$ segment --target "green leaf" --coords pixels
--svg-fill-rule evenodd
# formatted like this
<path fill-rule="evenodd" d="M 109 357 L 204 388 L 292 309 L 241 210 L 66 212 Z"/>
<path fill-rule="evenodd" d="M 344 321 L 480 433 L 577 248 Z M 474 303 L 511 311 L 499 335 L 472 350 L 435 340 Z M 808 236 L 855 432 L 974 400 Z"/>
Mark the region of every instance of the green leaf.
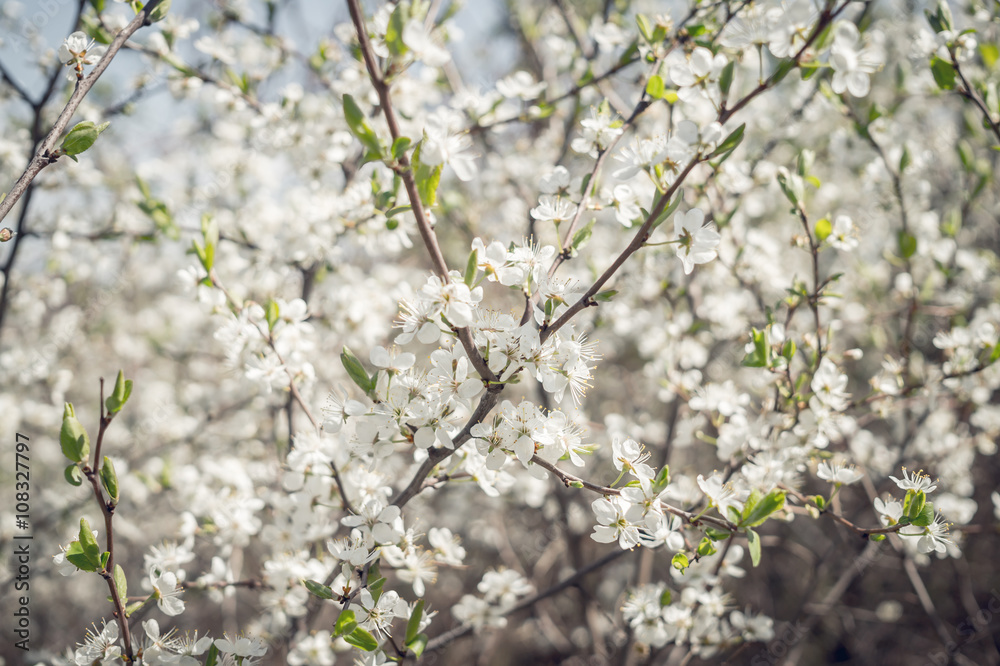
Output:
<path fill-rule="evenodd" d="M 755 568 L 759 565 L 761 557 L 761 542 L 758 534 L 751 529 L 747 529 L 748 547 L 751 557 L 752 564 Z"/>
<path fill-rule="evenodd" d="M 997 361 L 1000 357 L 1000 342 L 994 346 L 990 355 L 988 359 L 987 364 L 991 364 Z"/>
<path fill-rule="evenodd" d="M 801 199 L 804 194 L 804 185 L 801 177 L 796 174 L 789 174 L 783 170 L 778 172 L 777 179 L 782 190 L 786 197 L 793 206 L 798 208 Z"/>
<path fill-rule="evenodd" d="M 115 564 L 113 574 L 113 578 L 118 596 L 120 600 L 125 601 L 127 598 L 127 580 L 124 571 L 120 565 Z"/>
<path fill-rule="evenodd" d="M 399 2 L 390 16 L 389 22 L 386 27 L 386 33 L 385 42 L 391 54 L 395 56 L 399 56 L 404 54 L 409 50 L 402 38 L 402 33 L 409 18 L 409 3 L 405 3 Z"/>
<path fill-rule="evenodd" d="M 655 229 L 670 217 L 679 205 L 683 197 L 677 195 L 664 209 L 653 222 L 651 229 Z M 662 198 L 663 194 L 658 191 L 654 195 L 653 205 L 651 210 L 655 210 Z M 648 217 L 648 213 L 644 213 L 644 217 Z"/>
<path fill-rule="evenodd" d="M 208 650 L 206 659 L 205 666 L 217 666 L 220 652 L 213 642 Z"/>
<path fill-rule="evenodd" d="M 714 541 L 719 541 L 724 540 L 730 537 L 732 533 L 726 530 L 717 529 L 712 527 L 706 527 L 705 532 L 706 536 Z"/>
<path fill-rule="evenodd" d="M 468 258 L 464 276 L 464 283 L 471 289 L 473 286 L 478 273 L 478 251 L 473 249 Z"/>
<path fill-rule="evenodd" d="M 814 229 L 817 241 L 820 242 L 824 241 L 832 232 L 832 223 L 826 218 L 822 218 L 816 222 Z"/>
<path fill-rule="evenodd" d="M 60 435 L 60 442 L 63 453 L 71 462 L 78 463 L 85 462 L 89 456 L 90 448 L 90 442 L 89 437 L 84 427 L 75 416 L 73 405 L 69 403 L 65 403 L 63 420 Z"/>
<path fill-rule="evenodd" d="M 427 207 L 433 207 L 436 203 L 436 194 L 443 169 L 443 164 L 432 167 L 424 164 L 422 162 L 418 164 L 415 176 L 418 192 L 421 200 Z"/>
<path fill-rule="evenodd" d="M 912 525 L 922 527 L 927 527 L 934 521 L 934 513 L 933 504 L 929 502 L 924 504 L 918 517 L 913 519 L 911 522 Z"/>
<path fill-rule="evenodd" d="M 925 9 L 925 15 L 932 28 L 937 33 L 953 30 L 953 17 L 949 6 L 947 0 L 939 0 L 935 13 Z"/>
<path fill-rule="evenodd" d="M 869 535 L 869 539 L 873 541 L 879 542 L 885 540 L 886 536 L 885 534 L 871 534 L 873 535 Z"/>
<path fill-rule="evenodd" d="M 371 594 L 374 601 L 378 601 L 382 594 L 384 586 L 387 581 L 387 578 L 379 576 L 373 580 L 371 579 L 372 575 L 370 569 L 370 579 L 367 586 Z"/>
<path fill-rule="evenodd" d="M 714 544 L 713 540 L 707 537 L 703 537 L 697 549 L 698 554 L 703 557 L 707 557 L 716 553 L 717 549 Z"/>
<path fill-rule="evenodd" d="M 911 234 L 901 230 L 898 234 L 898 243 L 901 256 L 907 259 L 913 256 L 917 249 L 917 239 Z"/>
<path fill-rule="evenodd" d="M 386 219 L 389 220 L 398 215 L 405 212 L 412 210 L 412 205 L 404 205 L 391 208 L 385 214 Z"/>
<path fill-rule="evenodd" d="M 899 166 L 899 170 L 900 174 L 911 164 L 911 157 L 908 150 L 904 145 L 904 148 L 900 158 Z"/>
<path fill-rule="evenodd" d="M 149 15 L 148 18 L 151 23 L 159 22 L 165 18 L 171 6 L 172 0 L 162 0 L 152 11 Z"/>
<path fill-rule="evenodd" d="M 682 552 L 678 552 L 673 556 L 672 561 L 672 566 L 676 569 L 682 572 L 687 569 L 690 565 L 688 557 Z"/>
<path fill-rule="evenodd" d="M 592 235 L 595 224 L 595 219 L 591 219 L 588 223 L 576 232 L 573 237 L 571 243 L 573 257 L 584 247 L 591 237 Z"/>
<path fill-rule="evenodd" d="M 993 69 L 1000 58 L 1000 47 L 999 45 L 992 43 L 983 42 L 978 44 L 978 46 L 984 65 L 989 69 Z"/>
<path fill-rule="evenodd" d="M 429 637 L 425 633 L 420 633 L 411 640 L 406 642 L 406 647 L 413 652 L 414 656 L 418 658 L 422 655 L 429 641 Z"/>
<path fill-rule="evenodd" d="M 771 515 L 783 508 L 786 497 L 784 491 L 774 490 L 764 497 L 749 511 L 745 511 L 741 526 L 746 527 L 754 527 L 759 525 L 766 521 Z"/>
<path fill-rule="evenodd" d="M 739 146 L 743 139 L 745 127 L 745 123 L 742 124 L 727 136 L 719 146 L 709 155 L 709 159 L 722 156 L 721 163 Z"/>
<path fill-rule="evenodd" d="M 617 290 L 605 290 L 594 295 L 593 299 L 597 302 L 609 302 L 618 294 Z"/>
<path fill-rule="evenodd" d="M 934 54 L 931 59 L 931 70 L 935 81 L 941 90 L 951 90 L 955 88 L 956 73 L 953 65 L 949 62 Z"/>
<path fill-rule="evenodd" d="M 109 496 L 109 502 L 112 507 L 119 503 L 119 487 L 118 478 L 112 462 L 107 456 L 104 456 L 102 465 L 100 471 L 100 477 L 102 485 Z"/>
<path fill-rule="evenodd" d="M 409 645 L 418 635 L 423 613 L 425 599 L 419 599 L 416 603 L 407 624 L 405 636 L 405 642 Z"/>
<path fill-rule="evenodd" d="M 118 374 L 114 388 L 111 395 L 105 401 L 105 406 L 110 414 L 116 414 L 123 408 L 131 393 L 132 387 L 132 381 L 124 378 L 123 371 L 120 370 Z"/>
<path fill-rule="evenodd" d="M 66 560 L 70 562 L 80 570 L 93 572 L 99 568 L 99 559 L 95 564 L 84 551 L 82 546 L 78 540 L 74 540 L 67 549 L 65 553 Z"/>
<path fill-rule="evenodd" d="M 368 123 L 363 112 L 351 95 L 345 94 L 343 97 L 343 108 L 346 120 L 351 131 L 362 143 L 368 150 L 380 157 L 382 153 L 382 147 L 374 131 Z"/>
<path fill-rule="evenodd" d="M 75 126 L 64 138 L 60 148 L 61 153 L 71 157 L 82 153 L 89 149 L 96 141 L 99 135 L 109 127 L 110 123 L 106 122 L 100 125 L 96 125 L 91 121 L 82 121 Z"/>
<path fill-rule="evenodd" d="M 83 481 L 83 476 L 82 472 L 77 464 L 70 464 L 64 470 L 64 477 L 68 483 L 74 486 L 80 486 Z"/>
<path fill-rule="evenodd" d="M 770 348 L 768 342 L 766 329 L 758 331 L 755 327 L 751 329 L 751 340 L 754 346 L 754 350 L 746 354 L 741 364 L 746 367 L 768 367 L 770 358 Z"/>
<path fill-rule="evenodd" d="M 789 58 L 781 61 L 775 71 L 771 76 L 770 79 L 773 84 L 776 84 L 783 80 L 786 76 L 798 66 L 797 60 Z"/>
<path fill-rule="evenodd" d="M 721 94 L 721 98 L 724 103 L 727 100 L 733 80 L 734 74 L 735 60 L 732 60 L 725 65 L 719 77 L 719 83 Z"/>
<path fill-rule="evenodd" d="M 105 4 L 105 0 L 90 0 L 91 5 L 98 14 L 104 11 Z"/>
<path fill-rule="evenodd" d="M 399 137 L 392 143 L 391 152 L 393 159 L 400 160 L 406 153 L 412 143 L 411 139 L 407 137 Z"/>
<path fill-rule="evenodd" d="M 653 99 L 663 99 L 666 90 L 663 78 L 661 76 L 654 74 L 647 82 L 645 89 L 646 93 Z"/>
<path fill-rule="evenodd" d="M 268 325 L 268 330 L 271 331 L 273 330 L 280 317 L 280 309 L 278 303 L 272 299 L 268 299 L 264 307 L 265 313 L 265 319 Z"/>
<path fill-rule="evenodd" d="M 643 14 L 636 14 L 636 20 L 637 26 L 643 38 L 648 42 L 653 42 L 653 37 L 654 29 L 648 18 Z"/>
<path fill-rule="evenodd" d="M 909 489 L 904 500 L 903 514 L 912 521 L 920 517 L 926 502 L 926 494 L 922 491 Z"/>
<path fill-rule="evenodd" d="M 665 588 L 660 598 L 659 602 L 661 607 L 665 607 L 671 604 L 672 600 L 672 594 L 669 588 Z"/>
<path fill-rule="evenodd" d="M 655 476 L 652 482 L 652 494 L 657 495 L 664 490 L 669 483 L 670 477 L 668 465 L 664 465 Z"/>
<path fill-rule="evenodd" d="M 351 633 L 357 628 L 357 624 L 355 614 L 353 610 L 344 610 L 339 615 L 334 627 L 334 636 L 339 637 Z"/>
<path fill-rule="evenodd" d="M 367 394 L 374 388 L 374 384 L 369 376 L 362 363 L 353 353 L 349 348 L 345 346 L 340 356 L 342 364 L 353 381 Z"/>
<path fill-rule="evenodd" d="M 379 644 L 370 633 L 359 627 L 350 634 L 343 638 L 349 644 L 367 652 L 373 652 L 378 648 Z"/>
<path fill-rule="evenodd" d="M 83 554 L 96 568 L 100 567 L 102 554 L 99 546 L 89 524 L 85 518 L 80 519 L 79 541 Z"/>
<path fill-rule="evenodd" d="M 205 241 L 205 249 L 204 247 L 205 258 L 203 265 L 207 271 L 211 271 L 214 264 L 215 253 L 219 242 L 219 233 L 218 224 L 210 214 L 206 213 L 202 215 L 201 224 L 201 228 L 203 237 Z"/>
<path fill-rule="evenodd" d="M 302 581 L 309 593 L 319 598 L 329 600 L 336 598 L 330 587 L 324 584 L 314 580 L 309 579 Z"/>

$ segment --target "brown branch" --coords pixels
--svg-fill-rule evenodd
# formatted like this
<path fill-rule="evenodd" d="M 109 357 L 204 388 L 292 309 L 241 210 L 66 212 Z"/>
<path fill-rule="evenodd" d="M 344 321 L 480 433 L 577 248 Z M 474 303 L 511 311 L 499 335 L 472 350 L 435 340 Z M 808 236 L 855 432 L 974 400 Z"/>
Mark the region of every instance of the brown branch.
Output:
<path fill-rule="evenodd" d="M 448 266 L 422 203 L 408 156 L 404 153 L 399 157 L 396 171 L 402 179 L 424 244 L 430 256 L 435 272 L 445 284 L 449 284 L 451 279 Z M 361 51 L 372 83 L 379 97 L 381 109 L 387 123 L 393 143 L 402 136 L 391 100 L 390 87 L 383 76 L 373 53 L 358 0 L 348 0 L 348 6 L 359 42 Z M 490 383 L 498 381 L 475 345 L 471 331 L 466 327 L 455 330 L 471 362 L 481 377 Z"/>
<path fill-rule="evenodd" d="M 0 220 L 2 220 L 25 192 L 30 184 L 42 169 L 56 161 L 59 157 L 52 155 L 56 142 L 65 130 L 83 99 L 110 64 L 112 60 L 128 39 L 141 27 L 147 24 L 148 15 L 160 4 L 161 0 L 151 0 L 122 31 L 115 36 L 104 55 L 88 75 L 78 80 L 72 95 L 50 131 L 39 147 L 23 173 L 0 205 Z"/>

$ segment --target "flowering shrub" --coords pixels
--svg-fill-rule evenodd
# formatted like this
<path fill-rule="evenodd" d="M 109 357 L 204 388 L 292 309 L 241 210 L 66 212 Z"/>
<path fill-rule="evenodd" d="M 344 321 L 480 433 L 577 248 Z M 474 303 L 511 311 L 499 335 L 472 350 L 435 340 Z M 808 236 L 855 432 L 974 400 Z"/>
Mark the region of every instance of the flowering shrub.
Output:
<path fill-rule="evenodd" d="M 3 279 L 0 305 L 3 441 L 35 466 L 30 479 L 5 473 L 18 503 L 3 509 L 3 540 L 33 539 L 30 616 L 2 654 L 26 664 L 298 664 L 496 661 L 523 663 L 911 663 L 926 658 L 985 664 L 996 625 L 983 615 L 1000 512 L 996 440 L 1000 435 L 1000 207 L 995 172 L 1000 141 L 1000 54 L 994 7 L 937 5 L 916 13 L 887 2 L 717 2 L 675 7 L 670 15 L 652 2 L 508 2 L 509 23 L 480 44 L 465 34 L 469 13 L 496 6 L 419 1 L 341 5 L 225 2 L 172 9 L 169 1 L 90 2 L 49 13 L 8 2 L 0 11 L 6 46 L 35 56 L 44 75 L 21 74 L 0 62 L 0 106 L 11 127 L 1 140 Z M 37 24 L 66 14 L 74 23 L 61 46 L 48 43 Z M 512 42 L 522 49 L 507 64 L 499 54 Z M 333 11 L 333 31 L 316 27 Z"/>

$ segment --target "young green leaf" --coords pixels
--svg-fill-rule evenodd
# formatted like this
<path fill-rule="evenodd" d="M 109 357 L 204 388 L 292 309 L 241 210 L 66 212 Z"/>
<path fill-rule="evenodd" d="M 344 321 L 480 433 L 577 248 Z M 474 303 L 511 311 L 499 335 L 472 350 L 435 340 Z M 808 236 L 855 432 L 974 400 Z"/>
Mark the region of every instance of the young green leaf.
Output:
<path fill-rule="evenodd" d="M 106 122 L 100 125 L 96 125 L 93 121 L 82 121 L 75 126 L 64 138 L 59 150 L 63 154 L 70 157 L 76 161 L 78 161 L 75 156 L 84 152 L 93 146 L 100 134 L 108 128 L 111 122 Z"/>
<path fill-rule="evenodd" d="M 60 435 L 60 442 L 63 453 L 71 462 L 78 463 L 85 462 L 89 456 L 90 448 L 89 437 L 84 427 L 75 416 L 73 405 L 69 403 L 65 403 L 63 420 Z"/>
<path fill-rule="evenodd" d="M 379 644 L 369 632 L 357 626 L 352 633 L 343 638 L 349 644 L 367 652 L 373 652 L 378 648 Z"/>
<path fill-rule="evenodd" d="M 719 146 L 709 155 L 709 159 L 721 156 L 723 156 L 720 162 L 727 158 L 741 143 L 743 139 L 745 127 L 745 123 L 742 124 L 727 136 Z"/>
<path fill-rule="evenodd" d="M 666 90 L 663 78 L 660 76 L 655 74 L 649 78 L 645 89 L 647 94 L 654 99 L 663 99 Z"/>
<path fill-rule="evenodd" d="M 754 527 L 759 525 L 766 521 L 772 514 L 783 508 L 785 501 L 785 491 L 773 490 L 766 496 L 760 499 L 749 511 L 745 511 L 741 526 L 748 527 Z"/>
<path fill-rule="evenodd" d="M 107 456 L 104 456 L 102 465 L 100 471 L 100 477 L 102 485 L 109 496 L 109 505 L 114 508 L 119 502 L 119 487 L 118 478 L 112 462 Z"/>
<path fill-rule="evenodd" d="M 752 564 L 754 567 L 758 567 L 761 557 L 761 543 L 759 535 L 751 529 L 748 529 L 747 532 L 749 552 L 750 552 Z"/>
<path fill-rule="evenodd" d="M 350 377 L 366 394 L 373 390 L 374 386 L 362 363 L 346 345 L 341 352 L 341 360 L 344 367 Z"/>
<path fill-rule="evenodd" d="M 354 611 L 349 609 L 341 612 L 336 621 L 334 628 L 334 636 L 338 637 L 349 634 L 357 628 L 357 624 Z"/>
<path fill-rule="evenodd" d="M 478 254 L 477 250 L 473 250 L 470 254 L 468 258 L 464 276 L 464 283 L 471 289 L 473 286 L 478 273 Z"/>
<path fill-rule="evenodd" d="M 330 600 L 336 598 L 329 586 L 314 580 L 308 579 L 303 581 L 303 583 L 308 591 L 308 592 L 317 597 L 323 599 Z"/>
<path fill-rule="evenodd" d="M 74 486 L 80 486 L 83 481 L 83 475 L 78 464 L 70 464 L 64 470 L 64 477 L 68 483 Z"/>
<path fill-rule="evenodd" d="M 362 143 L 366 148 L 377 156 L 381 157 L 382 152 L 382 148 L 377 136 L 374 131 L 368 123 L 363 112 L 351 95 L 345 94 L 343 97 L 343 108 L 346 120 L 351 131 Z"/>
<path fill-rule="evenodd" d="M 420 598 L 416 603 L 407 624 L 405 636 L 405 642 L 409 645 L 418 635 L 424 608 L 425 600 Z"/>

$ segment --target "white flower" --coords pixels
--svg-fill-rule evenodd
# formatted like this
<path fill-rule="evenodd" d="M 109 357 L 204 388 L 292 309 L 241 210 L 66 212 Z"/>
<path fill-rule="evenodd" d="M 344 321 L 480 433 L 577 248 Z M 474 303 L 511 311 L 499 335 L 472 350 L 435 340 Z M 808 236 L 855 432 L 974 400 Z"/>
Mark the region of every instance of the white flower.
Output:
<path fill-rule="evenodd" d="M 931 524 L 926 527 L 924 535 L 919 538 L 917 544 L 918 550 L 922 553 L 936 552 L 943 553 L 947 551 L 947 545 L 954 543 L 947 536 L 949 532 L 949 525 L 944 522 L 944 518 L 942 514 L 938 513 Z"/>
<path fill-rule="evenodd" d="M 59 50 L 59 60 L 67 65 L 91 65 L 97 63 L 107 50 L 105 46 L 96 46 L 94 40 L 90 40 L 84 32 L 76 31 L 66 38 Z"/>
<path fill-rule="evenodd" d="M 368 589 L 362 589 L 360 596 L 360 603 L 364 612 L 363 616 L 359 615 L 359 625 L 377 635 L 387 634 L 393 619 L 397 617 L 405 617 L 407 612 L 407 603 L 394 591 L 384 591 L 376 603 Z"/>
<path fill-rule="evenodd" d="M 397 347 L 393 347 L 387 350 L 385 347 L 377 346 L 372 348 L 370 355 L 370 362 L 377 367 L 387 369 L 396 372 L 400 372 L 412 368 L 416 360 L 415 354 L 407 352 L 401 352 Z"/>
<path fill-rule="evenodd" d="M 591 536 L 593 540 L 602 543 L 609 543 L 617 540 L 621 549 L 630 549 L 640 544 L 640 536 L 638 523 L 642 518 L 642 507 L 631 504 L 621 497 L 614 496 L 609 498 L 605 497 L 596 500 L 591 504 L 599 525 L 595 526 L 595 531 Z"/>
<path fill-rule="evenodd" d="M 924 475 L 922 471 L 910 475 L 903 467 L 903 480 L 899 479 L 893 476 L 888 477 L 895 482 L 900 489 L 920 491 L 927 493 L 933 492 L 937 487 L 932 481 L 928 475 Z"/>
<path fill-rule="evenodd" d="M 265 656 L 267 650 L 266 644 L 260 639 L 252 637 L 239 636 L 231 640 L 226 633 L 223 638 L 214 640 L 215 647 L 222 652 L 230 654 L 240 658 Z"/>
<path fill-rule="evenodd" d="M 845 391 L 848 381 L 846 374 L 841 373 L 836 366 L 828 357 L 824 357 L 812 379 L 810 386 L 816 397 L 823 405 L 834 411 L 842 411 L 848 406 L 850 394 Z"/>
<path fill-rule="evenodd" d="M 96 625 L 93 632 L 88 628 L 84 643 L 80 645 L 75 652 L 74 659 L 77 666 L 91 666 L 94 662 L 103 663 L 104 660 L 117 658 L 121 656 L 121 649 L 117 644 L 119 633 L 119 627 L 117 622 L 105 623 L 100 632 L 96 632 Z"/>
<path fill-rule="evenodd" d="M 696 264 L 704 264 L 713 260 L 717 255 L 716 249 L 720 242 L 721 238 L 713 223 L 703 227 L 704 219 L 704 212 L 699 209 L 692 209 L 685 213 L 677 213 L 674 217 L 674 228 L 679 240 L 676 254 L 682 261 L 685 274 L 690 274 Z"/>
<path fill-rule="evenodd" d="M 903 506 L 901 502 L 894 500 L 883 501 L 880 497 L 874 500 L 874 508 L 880 515 L 880 520 L 884 525 L 889 526 L 897 524 L 902 516 L 903 510 Z"/>
<path fill-rule="evenodd" d="M 697 478 L 697 484 L 713 505 L 718 509 L 719 513 L 728 518 L 727 508 L 730 507 L 739 512 L 742 508 L 742 503 L 737 498 L 737 494 L 735 489 L 731 483 L 723 483 L 719 475 L 715 473 L 707 479 L 699 474 Z"/>
<path fill-rule="evenodd" d="M 851 485 L 863 478 L 863 473 L 852 466 L 845 467 L 842 463 L 836 463 L 832 465 L 825 460 L 819 464 L 817 475 L 820 479 L 826 480 L 832 483 L 844 485 Z"/>
<path fill-rule="evenodd" d="M 708 85 L 716 82 L 728 61 L 722 53 L 714 54 L 707 48 L 699 46 L 692 51 L 689 59 L 671 66 L 669 72 L 671 80 L 680 88 L 678 95 L 683 101 L 692 101 L 699 92 L 710 99 L 717 102 L 720 95 L 718 87 Z"/>
<path fill-rule="evenodd" d="M 830 245 L 840 250 L 846 251 L 850 251 L 858 247 L 859 241 L 857 234 L 857 229 L 849 216 L 845 215 L 839 215 L 835 218 L 830 236 L 828 238 Z"/>
<path fill-rule="evenodd" d="M 498 81 L 496 85 L 497 91 L 506 98 L 519 98 L 525 100 L 532 100 L 536 98 L 545 90 L 546 86 L 545 82 L 536 83 L 532 75 L 526 71 L 520 70 Z"/>
<path fill-rule="evenodd" d="M 165 614 L 171 616 L 181 615 L 185 608 L 184 601 L 179 597 L 183 590 L 178 585 L 176 574 L 170 571 L 150 572 L 150 582 L 154 591 L 159 609 Z"/>
<path fill-rule="evenodd" d="M 501 609 L 473 595 L 467 594 L 452 608 L 452 615 L 463 624 L 469 625 L 477 629 L 487 626 L 500 627 L 506 626 L 507 620 L 503 617 Z"/>
<path fill-rule="evenodd" d="M 453 169 L 460 180 L 468 181 L 474 178 L 478 170 L 475 162 L 476 154 L 469 152 L 473 145 L 470 137 L 466 134 L 457 131 L 461 126 L 461 118 L 455 112 L 445 109 L 440 109 L 428 117 L 420 150 L 420 160 L 423 164 L 434 166 L 446 163 Z"/>
<path fill-rule="evenodd" d="M 412 50 L 416 58 L 431 67 L 440 67 L 451 60 L 450 52 L 436 44 L 429 33 L 424 29 L 423 22 L 417 19 L 411 19 L 404 27 L 402 34 L 402 39 L 405 45 Z"/>
<path fill-rule="evenodd" d="M 572 218 L 577 208 L 573 203 L 556 196 L 548 195 L 542 195 L 539 200 L 539 205 L 530 211 L 531 216 L 537 220 L 542 222 L 546 222 L 550 221 L 557 225 Z"/>
<path fill-rule="evenodd" d="M 834 71 L 831 86 L 834 91 L 839 94 L 847 91 L 856 98 L 868 95 L 870 88 L 869 74 L 876 72 L 881 67 L 882 61 L 881 55 L 874 49 L 869 47 L 858 49 L 860 34 L 853 22 L 845 21 L 837 24 L 834 30 L 834 41 L 830 54 L 830 63 Z"/>
<path fill-rule="evenodd" d="M 642 445 L 632 438 L 627 438 L 621 441 L 616 437 L 612 443 L 613 463 L 616 469 L 620 471 L 624 470 L 632 472 L 638 468 L 652 469 L 644 463 L 650 459 L 651 455 Z M 651 472 L 650 474 L 641 474 L 641 476 L 652 476 Z"/>
<path fill-rule="evenodd" d="M 497 571 L 487 571 L 478 585 L 478 590 L 483 594 L 486 601 L 492 603 L 496 601 L 501 608 L 508 608 L 513 606 L 519 597 L 523 597 L 533 592 L 534 588 L 528 580 L 515 570 L 511 569 L 504 569 Z"/>
<path fill-rule="evenodd" d="M 582 135 L 572 141 L 571 147 L 575 152 L 583 153 L 595 158 L 609 146 L 623 132 L 620 121 L 613 118 L 608 110 L 603 110 L 599 112 L 592 109 L 592 118 L 581 121 Z"/>

